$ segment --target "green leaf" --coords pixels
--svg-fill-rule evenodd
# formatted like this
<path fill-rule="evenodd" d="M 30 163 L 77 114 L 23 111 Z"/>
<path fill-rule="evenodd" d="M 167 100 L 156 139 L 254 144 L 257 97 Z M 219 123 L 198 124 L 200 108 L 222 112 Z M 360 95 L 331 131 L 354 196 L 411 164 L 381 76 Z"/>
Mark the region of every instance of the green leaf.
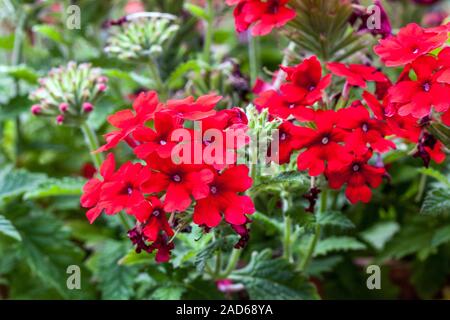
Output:
<path fill-rule="evenodd" d="M 151 298 L 157 300 L 180 300 L 183 294 L 186 290 L 186 288 L 182 286 L 178 285 L 171 285 L 167 286 L 163 286 L 158 288 L 152 293 Z"/>
<path fill-rule="evenodd" d="M 295 268 L 284 259 L 280 258 L 274 259 L 269 249 L 259 252 L 253 252 L 251 259 L 247 266 L 232 273 L 229 278 L 244 285 L 249 294 L 251 299 L 257 300 L 272 299 L 283 300 L 306 299 L 317 299 L 318 296 L 314 286 L 306 280 L 306 278 L 296 271 Z"/>
<path fill-rule="evenodd" d="M 278 188 L 280 185 L 285 184 L 291 187 L 296 187 L 300 186 L 303 189 L 307 190 L 309 186 L 309 181 L 305 174 L 301 172 L 297 171 L 287 171 L 279 174 L 273 177 L 261 177 L 262 181 L 258 184 L 252 187 L 253 191 L 257 192 L 265 190 L 269 190 L 272 188 Z"/>
<path fill-rule="evenodd" d="M 331 272 L 334 268 L 337 265 L 343 260 L 343 256 L 332 256 L 328 257 L 315 259 L 312 260 L 305 271 L 310 276 L 321 277 L 323 273 Z"/>
<path fill-rule="evenodd" d="M 360 233 L 361 238 L 378 250 L 382 250 L 387 242 L 397 233 L 400 228 L 397 222 L 391 221 L 384 221 L 376 224 L 372 226 L 368 229 Z"/>
<path fill-rule="evenodd" d="M 430 167 L 428 168 L 420 168 L 419 171 L 421 173 L 434 178 L 440 182 L 448 187 L 450 187 L 450 180 L 444 175 L 440 172 Z"/>
<path fill-rule="evenodd" d="M 18 80 L 23 80 L 31 84 L 36 84 L 39 77 L 36 71 L 25 65 L 19 65 L 15 66 L 0 66 L 0 73 L 5 73 L 11 77 Z"/>
<path fill-rule="evenodd" d="M 355 227 L 355 226 L 352 221 L 339 211 L 329 211 L 327 212 L 320 212 L 317 216 L 317 223 L 322 226 L 329 226 L 338 227 L 344 229 L 351 229 Z"/>
<path fill-rule="evenodd" d="M 82 251 L 71 242 L 67 230 L 64 230 L 61 222 L 50 215 L 40 214 L 36 216 L 23 216 L 14 220 L 15 225 L 22 238 L 21 247 L 21 251 L 25 260 L 34 274 L 35 274 L 46 284 L 54 288 L 65 298 L 69 297 L 71 293 L 66 286 L 67 275 L 66 272 L 67 267 L 71 265 L 80 265 L 83 257 Z"/>
<path fill-rule="evenodd" d="M 61 31 L 59 30 L 54 26 L 46 24 L 46 25 L 40 24 L 42 25 L 34 25 L 32 29 L 34 33 L 38 33 L 58 43 L 64 43 L 64 40 Z"/>
<path fill-rule="evenodd" d="M 282 223 L 274 219 L 273 219 L 262 213 L 257 211 L 252 216 L 252 220 L 253 220 L 255 224 L 261 224 L 266 234 L 271 233 L 280 233 L 283 231 L 283 227 Z"/>
<path fill-rule="evenodd" d="M 31 173 L 25 170 L 21 169 L 17 170 L 13 170 L 9 167 L 4 169 L 0 171 L 0 202 L 4 201 L 6 198 L 19 195 L 25 192 L 34 188 L 41 182 L 45 179 L 45 175 L 41 174 Z"/>
<path fill-rule="evenodd" d="M 191 71 L 200 72 L 202 69 L 201 63 L 197 60 L 190 60 L 188 61 L 183 63 L 178 66 L 170 75 L 168 79 L 168 84 L 169 88 L 173 89 L 178 87 L 182 85 L 184 77 L 187 73 Z"/>
<path fill-rule="evenodd" d="M 403 227 L 386 245 L 379 259 L 383 261 L 389 259 L 400 259 L 408 255 L 420 252 L 429 252 L 432 248 L 432 240 L 435 233 L 434 229 L 429 227 L 425 220 L 423 219 L 417 218 L 413 221 L 403 226 Z"/>
<path fill-rule="evenodd" d="M 137 269 L 118 263 L 119 261 L 124 255 L 129 247 L 129 245 L 116 241 L 108 241 L 100 250 L 98 261 L 98 268 L 96 275 L 100 282 L 100 286 L 102 293 L 102 298 L 108 300 L 123 300 L 130 299 L 133 295 L 134 291 L 133 288 L 134 280 L 137 275 Z"/>
<path fill-rule="evenodd" d="M 445 243 L 450 242 L 450 225 L 446 225 L 436 230 L 436 231 L 432 239 L 432 245 L 434 246 L 438 246 Z"/>
<path fill-rule="evenodd" d="M 450 188 L 438 188 L 428 192 L 422 205 L 421 213 L 425 214 L 434 215 L 443 215 L 450 214 Z"/>
<path fill-rule="evenodd" d="M 22 239 L 19 233 L 12 223 L 2 215 L 0 215 L 0 233 L 19 241 L 23 240 Z"/>
<path fill-rule="evenodd" d="M 0 105 L 0 121 L 7 119 L 13 119 L 22 113 L 26 112 L 30 112 L 30 108 L 32 104 L 30 100 L 25 96 L 15 96 L 7 102 L 4 103 Z"/>
<path fill-rule="evenodd" d="M 314 252 L 314 256 L 326 255 L 330 252 L 343 251 L 358 250 L 362 250 L 367 247 L 361 242 L 354 238 L 346 236 L 342 236 L 338 237 L 333 236 L 320 241 L 317 245 Z"/>
<path fill-rule="evenodd" d="M 130 266 L 132 265 L 153 264 L 154 262 L 155 255 L 154 254 L 150 254 L 146 252 L 137 253 L 135 249 L 131 249 L 126 255 L 121 258 L 118 262 L 119 265 L 126 265 Z"/>
<path fill-rule="evenodd" d="M 80 196 L 82 193 L 82 189 L 84 184 L 87 180 L 80 178 L 75 178 L 68 177 L 60 179 L 49 179 L 40 184 L 34 189 L 25 193 L 24 195 L 24 199 L 37 199 L 56 196 Z"/>
<path fill-rule="evenodd" d="M 203 272 L 209 259 L 213 256 L 216 251 L 220 249 L 224 251 L 230 250 L 232 246 L 236 241 L 236 235 L 228 235 L 230 236 L 223 237 L 209 243 L 206 247 L 199 251 L 195 258 L 195 265 L 198 272 Z"/>
<path fill-rule="evenodd" d="M 209 20 L 209 17 L 206 11 L 201 7 L 193 4 L 187 3 L 184 6 L 185 9 L 194 16 L 202 20 Z"/>

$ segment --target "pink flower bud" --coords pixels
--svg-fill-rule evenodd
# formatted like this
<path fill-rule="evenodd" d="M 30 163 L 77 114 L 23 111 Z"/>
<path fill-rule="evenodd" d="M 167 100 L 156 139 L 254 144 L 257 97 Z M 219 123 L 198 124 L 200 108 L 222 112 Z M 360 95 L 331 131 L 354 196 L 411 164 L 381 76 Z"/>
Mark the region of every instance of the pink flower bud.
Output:
<path fill-rule="evenodd" d="M 31 113 L 32 111 L 33 115 L 37 115 L 41 113 L 42 109 L 43 108 L 39 105 L 33 105 L 31 108 Z"/>
<path fill-rule="evenodd" d="M 82 108 L 85 113 L 89 113 L 93 111 L 94 108 L 92 104 L 88 102 L 84 102 L 86 103 L 83 103 Z"/>
<path fill-rule="evenodd" d="M 106 91 L 107 87 L 104 83 L 99 83 L 97 86 L 98 91 L 102 92 Z"/>
<path fill-rule="evenodd" d="M 64 113 L 68 111 L 69 107 L 70 106 L 66 103 L 62 103 L 59 105 L 59 109 L 61 113 Z"/>
<path fill-rule="evenodd" d="M 59 125 L 63 124 L 64 120 L 64 115 L 61 114 L 57 116 L 56 119 L 56 123 Z"/>
<path fill-rule="evenodd" d="M 97 83 L 106 83 L 108 82 L 108 78 L 104 76 L 100 76 L 97 80 Z"/>

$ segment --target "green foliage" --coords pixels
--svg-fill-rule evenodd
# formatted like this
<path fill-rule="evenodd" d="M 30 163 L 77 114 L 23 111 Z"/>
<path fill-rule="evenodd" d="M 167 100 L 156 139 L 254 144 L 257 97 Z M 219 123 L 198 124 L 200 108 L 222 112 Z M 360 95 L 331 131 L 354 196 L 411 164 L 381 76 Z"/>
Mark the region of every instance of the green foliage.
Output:
<path fill-rule="evenodd" d="M 232 236 L 222 237 L 217 239 L 211 242 L 206 246 L 198 252 L 195 258 L 195 265 L 198 272 L 203 273 L 208 261 L 214 254 L 217 250 L 228 251 L 233 247 L 233 244 L 237 242 L 236 236 L 230 235 Z"/>
<path fill-rule="evenodd" d="M 330 252 L 346 251 L 357 250 L 362 250 L 367 247 L 361 242 L 354 238 L 345 236 L 341 236 L 339 237 L 329 237 L 319 242 L 314 252 L 314 256 L 319 256 L 328 254 Z"/>
<path fill-rule="evenodd" d="M 81 178 L 72 178 L 66 177 L 61 179 L 48 179 L 44 181 L 38 185 L 33 190 L 29 191 L 24 194 L 24 199 L 35 199 L 51 197 L 56 196 L 81 196 L 82 192 L 82 188 L 86 181 Z"/>
<path fill-rule="evenodd" d="M 426 196 L 422 206 L 421 211 L 423 214 L 432 215 L 446 215 L 450 214 L 450 188 L 439 188 L 430 191 Z"/>
<path fill-rule="evenodd" d="M 0 171 L 0 203 L 8 198 L 20 195 L 27 191 L 32 189 L 45 179 L 45 176 L 41 174 L 31 173 L 24 170 L 11 170 L 11 168 L 6 168 Z"/>
<path fill-rule="evenodd" d="M 366 48 L 367 44 L 355 33 L 349 25 L 348 21 L 352 13 L 352 8 L 350 3 L 345 2 L 338 0 L 295 0 L 290 2 L 291 6 L 297 10 L 297 15 L 295 19 L 289 23 L 289 29 L 287 32 L 287 37 L 304 49 L 318 56 L 321 60 L 330 61 L 338 61 L 346 59 L 353 54 Z"/>
<path fill-rule="evenodd" d="M 7 219 L 4 216 L 0 215 L 0 233 L 7 236 L 12 238 L 18 241 L 21 241 L 22 239 L 19 232 L 17 230 L 11 222 Z"/>
<path fill-rule="evenodd" d="M 352 221 L 343 214 L 341 212 L 335 211 L 326 211 L 324 212 L 320 211 L 317 215 L 317 219 L 316 221 L 319 225 L 324 226 L 330 226 L 337 227 L 343 229 L 351 229 L 355 227 L 355 226 Z"/>
<path fill-rule="evenodd" d="M 256 300 L 267 299 L 276 299 L 280 300 L 289 299 L 317 299 L 317 294 L 313 285 L 308 282 L 305 278 L 295 271 L 293 267 L 285 260 L 280 258 L 273 259 L 271 251 L 268 249 L 261 252 L 253 252 L 251 259 L 246 267 L 235 271 L 229 277 L 238 282 L 243 283 L 251 298 Z"/>

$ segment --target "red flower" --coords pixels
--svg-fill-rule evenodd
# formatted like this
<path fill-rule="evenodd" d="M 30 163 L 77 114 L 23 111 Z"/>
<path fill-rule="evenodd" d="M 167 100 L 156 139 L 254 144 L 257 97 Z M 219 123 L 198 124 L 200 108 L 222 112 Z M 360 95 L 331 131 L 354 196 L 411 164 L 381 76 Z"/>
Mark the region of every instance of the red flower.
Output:
<path fill-rule="evenodd" d="M 298 156 L 297 160 L 298 170 L 304 170 L 309 169 L 309 175 L 314 176 L 322 174 L 325 170 L 326 165 L 331 169 L 337 169 L 350 160 L 350 158 L 339 143 L 344 142 L 347 133 L 343 130 L 335 126 L 338 120 L 337 113 L 331 110 L 327 111 L 318 111 L 315 118 L 315 122 L 317 129 L 313 129 L 304 127 L 297 130 L 300 132 L 300 148 L 307 148 Z"/>
<path fill-rule="evenodd" d="M 417 58 L 443 45 L 448 38 L 448 31 L 446 28 L 438 29 L 425 29 L 414 23 L 412 23 L 401 29 L 397 36 L 391 36 L 385 39 L 381 39 L 378 45 L 373 49 L 387 66 L 392 67 L 405 65 L 412 62 Z"/>
<path fill-rule="evenodd" d="M 167 218 L 167 213 L 164 211 L 162 203 L 159 198 L 155 197 L 150 197 L 139 206 L 135 212 L 135 216 L 138 221 L 142 224 L 142 228 L 144 236 L 150 241 L 156 241 L 161 231 L 165 233 L 167 236 L 172 237 L 174 233 L 169 224 Z"/>
<path fill-rule="evenodd" d="M 274 28 L 282 27 L 296 16 L 296 12 L 286 6 L 289 0 L 269 0 L 265 1 L 257 0 L 243 0 L 239 1 L 235 0 L 227 0 L 227 5 L 237 5 L 234 12 L 236 32 L 241 32 L 246 31 L 253 24 L 252 33 L 253 36 L 260 36 L 269 34 Z"/>
<path fill-rule="evenodd" d="M 282 164 L 289 163 L 293 151 L 298 150 L 300 146 L 301 136 L 303 133 L 303 127 L 296 126 L 289 121 L 285 121 L 279 126 L 278 131 L 279 134 L 278 139 L 278 151 L 275 155 L 271 154 L 271 158 L 275 160 L 278 164 Z"/>
<path fill-rule="evenodd" d="M 196 101 L 192 96 L 187 98 L 179 100 L 168 100 L 166 108 L 173 111 L 182 118 L 188 120 L 200 120 L 207 117 L 215 114 L 216 112 L 214 108 L 218 102 L 223 98 L 215 94 L 210 94 L 199 97 Z"/>
<path fill-rule="evenodd" d="M 111 215 L 124 210 L 129 214 L 134 214 L 139 205 L 145 200 L 142 190 L 142 185 L 148 181 L 150 177 L 150 172 L 148 168 L 139 163 L 134 164 L 130 162 L 127 162 L 119 168 L 112 178 L 102 186 L 100 201 L 101 206 L 103 206 L 106 214 Z"/>
<path fill-rule="evenodd" d="M 419 58 L 412 63 L 412 67 L 418 79 L 412 80 L 408 79 L 400 82 L 390 88 L 388 95 L 390 103 L 399 104 L 398 115 L 405 116 L 410 114 L 416 118 L 421 118 L 429 115 L 432 107 L 438 112 L 445 112 L 450 107 L 450 83 L 443 83 L 438 80 L 442 74 L 443 70 L 439 66 L 441 61 L 431 56 L 424 56 Z"/>
<path fill-rule="evenodd" d="M 155 152 L 162 158 L 167 158 L 171 156 L 172 149 L 177 143 L 171 140 L 171 133 L 176 129 L 181 128 L 181 119 L 180 119 L 169 112 L 157 112 L 155 116 L 154 124 L 155 130 L 145 127 L 138 128 L 133 135 L 134 137 L 140 144 L 133 149 L 138 158 L 142 159 L 146 158 Z"/>
<path fill-rule="evenodd" d="M 300 104 L 288 102 L 282 95 L 273 90 L 271 90 L 262 93 L 256 100 L 255 98 L 255 104 L 264 108 L 268 107 L 270 115 L 286 120 L 291 116 L 295 117 L 299 121 L 309 121 L 313 120 L 314 116 L 314 110 L 308 108 Z"/>
<path fill-rule="evenodd" d="M 91 224 L 95 221 L 102 212 L 104 208 L 98 203 L 100 202 L 101 190 L 104 184 L 113 178 L 114 174 L 115 166 L 115 160 L 113 154 L 108 154 L 107 158 L 102 164 L 100 170 L 100 174 L 103 180 L 96 178 L 91 179 L 84 185 L 83 190 L 83 194 L 80 200 L 81 206 L 85 208 L 91 208 L 87 211 L 86 215 L 88 219 Z"/>
<path fill-rule="evenodd" d="M 359 106 L 342 109 L 338 111 L 340 120 L 339 121 L 338 126 L 351 132 L 346 138 L 346 144 L 354 150 L 358 150 L 361 152 L 366 152 L 369 146 L 376 151 L 381 152 L 385 152 L 390 149 L 395 149 L 396 147 L 394 143 L 384 138 L 387 132 L 387 127 L 385 123 L 379 120 L 371 118 L 368 110 L 364 106 L 360 105 Z"/>
<path fill-rule="evenodd" d="M 154 114 L 163 106 L 159 103 L 157 94 L 155 91 L 141 92 L 133 104 L 134 112 L 128 109 L 120 111 L 112 115 L 107 118 L 109 123 L 120 130 L 115 131 L 108 133 L 104 136 L 107 142 L 107 143 L 98 149 L 97 152 L 103 152 L 115 147 L 120 141 L 125 140 L 132 144 L 133 142 L 129 140 L 131 134 L 138 128 L 143 126 L 145 122 L 153 118 Z"/>
<path fill-rule="evenodd" d="M 281 66 L 281 69 L 285 71 L 287 75 L 286 79 L 288 83 L 283 84 L 280 89 L 287 101 L 304 105 L 305 106 L 310 106 L 322 99 L 324 89 L 328 87 L 331 82 L 331 75 L 328 75 L 322 78 L 322 68 L 318 59 L 314 56 L 293 67 L 287 67 Z"/>
<path fill-rule="evenodd" d="M 335 75 L 341 77 L 345 77 L 348 84 L 352 86 L 358 86 L 356 87 L 366 88 L 367 85 L 366 82 L 369 81 L 384 83 L 382 82 L 388 82 L 389 80 L 384 74 L 373 67 L 359 64 L 351 64 L 347 66 L 344 64 L 336 62 L 332 62 L 327 64 L 327 68 Z"/>
<path fill-rule="evenodd" d="M 441 119 L 442 123 L 446 125 L 446 126 L 450 126 L 450 109 L 448 109 L 445 113 L 441 115 Z"/>
<path fill-rule="evenodd" d="M 367 203 L 370 201 L 372 193 L 371 188 L 376 188 L 381 184 L 383 176 L 385 173 L 385 169 L 372 166 L 367 163 L 372 156 L 372 152 L 366 152 L 361 155 L 355 154 L 352 161 L 343 167 L 334 170 L 330 169 L 326 171 L 326 175 L 330 187 L 334 189 L 339 189 L 346 183 L 347 185 L 345 193 L 350 202 L 354 204 L 360 201 Z"/>
<path fill-rule="evenodd" d="M 221 222 L 223 214 L 225 221 L 233 225 L 244 225 L 247 221 L 246 214 L 252 214 L 255 210 L 253 203 L 250 197 L 243 195 L 237 193 L 244 192 L 252 186 L 252 180 L 248 175 L 248 168 L 244 165 L 238 165 L 225 170 L 220 174 L 216 172 L 209 186 L 209 195 L 202 199 L 198 200 L 194 209 L 193 222 L 199 225 L 205 225 L 208 227 L 215 227 Z"/>
<path fill-rule="evenodd" d="M 206 197 L 209 191 L 208 184 L 213 180 L 213 173 L 209 170 L 196 165 L 180 164 L 175 164 L 170 158 L 162 159 L 155 155 L 148 158 L 147 162 L 153 169 L 151 179 L 144 184 L 143 188 L 146 193 L 157 193 L 162 191 L 166 191 L 166 195 L 164 201 L 164 210 L 168 212 L 183 211 L 187 209 L 192 202 L 191 195 L 197 200 Z"/>

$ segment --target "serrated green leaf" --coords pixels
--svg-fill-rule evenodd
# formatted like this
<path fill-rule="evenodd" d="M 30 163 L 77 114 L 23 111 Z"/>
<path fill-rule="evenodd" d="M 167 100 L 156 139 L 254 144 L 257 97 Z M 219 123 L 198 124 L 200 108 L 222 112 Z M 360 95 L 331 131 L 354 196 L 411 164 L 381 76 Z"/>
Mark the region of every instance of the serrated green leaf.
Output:
<path fill-rule="evenodd" d="M 438 188 L 440 189 L 435 189 L 428 192 L 422 205 L 421 213 L 425 214 L 434 215 L 445 215 L 450 214 L 450 188 Z"/>
<path fill-rule="evenodd" d="M 152 292 L 151 298 L 157 300 L 180 300 L 183 294 L 186 290 L 186 288 L 182 286 L 178 285 L 168 285 L 170 286 L 165 286 L 157 288 L 153 293 Z"/>
<path fill-rule="evenodd" d="M 61 222 L 55 218 L 49 215 L 40 214 L 36 216 L 23 216 L 14 220 L 15 225 L 21 236 L 22 240 L 20 248 L 24 258 L 31 270 L 33 274 L 37 275 L 41 280 L 49 286 L 55 288 L 63 297 L 67 298 L 73 294 L 66 286 L 67 275 L 66 272 L 67 267 L 71 265 L 80 265 L 83 257 L 83 252 L 69 240 L 69 235 L 66 230 L 63 230 Z"/>
<path fill-rule="evenodd" d="M 7 236 L 19 241 L 23 240 L 22 239 L 19 233 L 12 223 L 2 215 L 0 215 L 0 233 Z"/>
<path fill-rule="evenodd" d="M 6 198 L 19 195 L 25 192 L 34 188 L 41 182 L 46 178 L 44 174 L 31 173 L 27 171 L 22 169 L 16 170 L 10 168 L 6 168 L 0 171 L 0 202 L 5 200 Z"/>
<path fill-rule="evenodd" d="M 316 222 L 320 225 L 323 226 L 329 226 L 338 227 L 344 229 L 350 229 L 355 227 L 355 226 L 352 221 L 345 216 L 345 215 L 340 212 L 336 211 L 328 211 L 326 212 L 320 212 L 318 213 Z"/>
<path fill-rule="evenodd" d="M 102 293 L 102 298 L 108 300 L 123 300 L 130 299 L 133 295 L 134 291 L 133 288 L 134 280 L 137 275 L 137 269 L 119 263 L 119 261 L 124 255 L 129 247 L 129 245 L 116 241 L 108 241 L 100 250 L 98 261 L 98 268 L 96 275 L 99 280 Z"/>
<path fill-rule="evenodd" d="M 201 250 L 197 254 L 195 258 L 195 265 L 198 272 L 203 272 L 209 259 L 213 256 L 215 252 L 219 249 L 226 251 L 229 250 L 236 241 L 236 235 L 231 235 L 225 237 L 214 240 Z"/>
<path fill-rule="evenodd" d="M 366 241 L 376 249 L 378 250 L 382 250 L 387 242 L 397 233 L 400 228 L 397 222 L 391 221 L 386 221 L 384 222 L 380 222 L 372 226 L 368 229 L 360 233 L 362 239 Z"/>
<path fill-rule="evenodd" d="M 272 257 L 271 251 L 267 249 L 259 253 L 253 252 L 251 259 L 247 266 L 232 273 L 229 278 L 244 285 L 249 294 L 251 299 L 258 300 L 270 299 L 285 300 L 303 299 L 307 300 L 319 298 L 314 286 L 305 279 L 302 275 L 295 271 L 293 266 L 284 259 L 280 258 L 274 259 Z"/>
<path fill-rule="evenodd" d="M 329 257 L 314 259 L 310 263 L 305 271 L 309 276 L 312 276 L 319 277 L 324 273 L 331 272 L 336 265 L 340 263 L 343 259 L 343 257 L 341 256 L 331 256 Z"/>
<path fill-rule="evenodd" d="M 345 236 L 337 237 L 333 236 L 320 241 L 317 245 L 314 252 L 314 256 L 326 255 L 330 252 L 343 251 L 358 250 L 362 250 L 367 247 L 361 242 L 354 238 Z"/>
<path fill-rule="evenodd" d="M 84 184 L 87 180 L 80 178 L 75 178 L 67 177 L 60 179 L 49 179 L 40 184 L 34 189 L 25 193 L 24 195 L 24 199 L 38 199 L 47 197 L 60 196 L 78 196 L 82 194 L 82 189 Z"/>

